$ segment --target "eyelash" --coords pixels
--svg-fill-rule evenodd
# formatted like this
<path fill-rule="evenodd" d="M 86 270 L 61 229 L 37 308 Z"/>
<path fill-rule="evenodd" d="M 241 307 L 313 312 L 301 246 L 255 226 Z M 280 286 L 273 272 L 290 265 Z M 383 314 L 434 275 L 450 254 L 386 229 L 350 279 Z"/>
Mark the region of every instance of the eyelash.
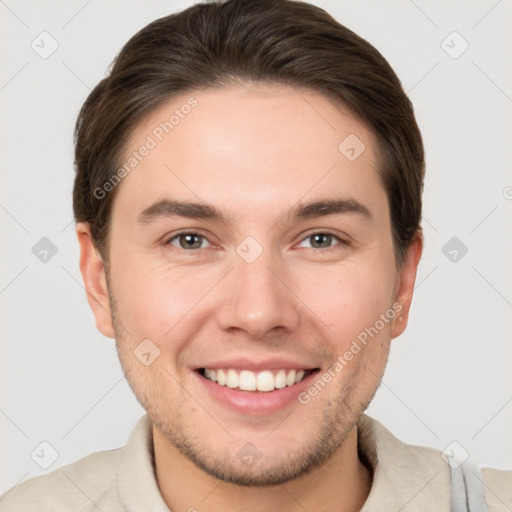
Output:
<path fill-rule="evenodd" d="M 328 247 L 322 248 L 312 248 L 315 252 L 318 251 L 326 252 L 326 251 L 338 249 L 341 247 L 351 245 L 348 241 L 343 239 L 337 235 L 333 233 L 328 230 L 320 230 L 318 231 L 310 232 L 304 237 L 300 240 L 300 244 L 307 239 L 319 234 L 325 235 L 329 235 L 333 237 L 338 240 L 339 244 Z M 164 243 L 165 246 L 171 245 L 172 241 L 184 235 L 195 235 L 209 241 L 207 237 L 199 232 L 193 231 L 182 231 L 175 234 Z M 184 249 L 180 247 L 171 246 L 183 252 L 193 253 L 204 249 Z"/>

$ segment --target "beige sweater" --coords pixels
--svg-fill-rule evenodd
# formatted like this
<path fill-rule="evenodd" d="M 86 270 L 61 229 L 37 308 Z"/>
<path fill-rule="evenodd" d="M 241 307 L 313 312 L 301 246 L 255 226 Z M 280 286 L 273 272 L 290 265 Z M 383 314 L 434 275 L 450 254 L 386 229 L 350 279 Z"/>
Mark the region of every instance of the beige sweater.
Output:
<path fill-rule="evenodd" d="M 71 464 L 57 469 L 45 475 L 32 478 L 18 485 L 0 496 L 0 512 L 7 512 L 76 512 L 96 511 L 107 512 L 169 512 L 157 486 L 152 463 L 152 432 L 150 419 L 147 414 L 142 416 L 134 428 L 126 445 L 118 449 L 93 453 Z M 364 414 L 358 422 L 358 440 L 360 453 L 373 468 L 373 481 L 371 491 L 362 509 L 365 512 L 449 512 L 451 492 L 449 467 L 436 449 L 409 445 L 401 442 L 378 422 Z M 512 512 L 512 472 L 486 468 L 482 472 L 485 486 L 484 495 L 490 512 Z"/>

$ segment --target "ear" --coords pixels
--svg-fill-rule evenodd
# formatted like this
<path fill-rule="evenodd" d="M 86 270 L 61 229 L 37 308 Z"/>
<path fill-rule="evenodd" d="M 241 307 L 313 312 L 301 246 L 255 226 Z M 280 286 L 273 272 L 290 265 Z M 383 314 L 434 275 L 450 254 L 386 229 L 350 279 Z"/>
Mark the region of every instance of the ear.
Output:
<path fill-rule="evenodd" d="M 418 265 L 420 260 L 423 248 L 423 236 L 420 229 L 415 234 L 411 243 L 408 248 L 400 271 L 396 294 L 396 302 L 401 305 L 401 309 L 397 310 L 397 314 L 393 320 L 392 329 L 392 338 L 398 337 L 404 332 L 408 322 L 409 313 L 413 295 Z"/>
<path fill-rule="evenodd" d="M 115 334 L 110 309 L 109 298 L 103 261 L 101 257 L 93 243 L 88 224 L 84 223 L 78 223 L 76 227 L 76 232 L 80 247 L 80 268 L 87 293 L 87 299 L 95 317 L 97 329 L 105 336 L 111 338 L 115 338 Z"/>

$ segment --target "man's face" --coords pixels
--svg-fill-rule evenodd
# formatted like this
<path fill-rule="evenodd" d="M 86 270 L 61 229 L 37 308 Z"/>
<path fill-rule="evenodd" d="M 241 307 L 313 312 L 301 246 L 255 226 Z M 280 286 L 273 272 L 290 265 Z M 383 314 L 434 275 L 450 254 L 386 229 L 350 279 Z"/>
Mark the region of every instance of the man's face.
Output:
<path fill-rule="evenodd" d="M 118 186 L 111 222 L 109 291 L 119 357 L 131 387 L 163 437 L 170 445 L 205 471 L 221 479 L 247 485 L 277 483 L 298 476 L 328 459 L 344 440 L 375 393 L 384 370 L 391 338 L 402 332 L 408 308 L 417 259 L 401 272 L 395 266 L 388 201 L 377 171 L 379 159 L 374 136 L 354 118 L 320 94 L 280 86 L 198 91 L 175 98 L 151 114 L 134 132 L 125 159 L 151 139 L 156 143 Z M 273 391 L 243 390 L 212 382 L 201 373 L 205 367 L 215 371 L 233 369 L 227 383 L 244 370 L 244 387 L 254 383 L 283 386 L 283 371 L 290 385 Z M 153 204 L 167 200 L 206 205 L 224 214 L 225 220 L 171 215 L 165 206 L 148 210 Z M 341 211 L 325 215 L 318 209 L 306 217 L 288 214 L 302 203 L 343 200 Z M 168 134 L 157 128 L 179 109 L 180 120 Z M 98 327 L 108 336 L 113 326 L 97 312 Z M 292 370 L 316 370 L 294 385 Z M 180 109 L 192 95 L 198 103 L 194 108 Z M 401 300 L 401 313 L 393 314 Z M 354 135 L 366 146 L 362 150 Z"/>

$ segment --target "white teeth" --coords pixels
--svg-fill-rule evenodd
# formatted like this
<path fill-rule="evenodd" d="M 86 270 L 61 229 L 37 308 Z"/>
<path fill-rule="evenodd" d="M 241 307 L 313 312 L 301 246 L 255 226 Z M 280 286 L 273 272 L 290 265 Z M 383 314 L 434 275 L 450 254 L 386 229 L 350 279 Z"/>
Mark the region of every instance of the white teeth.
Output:
<path fill-rule="evenodd" d="M 240 384 L 238 385 L 239 389 L 248 391 L 252 391 L 256 390 L 256 377 L 253 372 L 245 370 L 241 371 L 238 379 Z"/>
<path fill-rule="evenodd" d="M 232 369 L 227 370 L 226 382 L 226 386 L 230 388 L 234 388 L 238 387 L 239 383 L 238 380 L 238 375 L 236 371 Z"/>
<path fill-rule="evenodd" d="M 258 372 L 254 372 L 247 370 L 243 370 L 239 371 L 233 368 L 216 370 L 204 368 L 204 376 L 210 380 L 217 383 L 222 386 L 225 385 L 230 388 L 236 388 L 246 391 L 254 391 L 267 392 L 293 385 L 301 381 L 305 375 L 305 370 L 289 370 L 281 369 L 277 371 L 266 370 Z"/>
<path fill-rule="evenodd" d="M 274 384 L 277 389 L 280 389 L 286 387 L 286 374 L 285 370 L 279 370 L 275 377 L 274 378 Z"/>
<path fill-rule="evenodd" d="M 225 385 L 226 383 L 226 375 L 224 371 L 224 370 L 219 369 L 218 371 L 217 369 L 217 380 L 219 385 Z"/>
<path fill-rule="evenodd" d="M 274 383 L 274 379 L 273 375 L 271 371 L 263 371 L 258 373 L 257 378 L 257 390 L 262 392 L 273 391 L 275 388 Z"/>

